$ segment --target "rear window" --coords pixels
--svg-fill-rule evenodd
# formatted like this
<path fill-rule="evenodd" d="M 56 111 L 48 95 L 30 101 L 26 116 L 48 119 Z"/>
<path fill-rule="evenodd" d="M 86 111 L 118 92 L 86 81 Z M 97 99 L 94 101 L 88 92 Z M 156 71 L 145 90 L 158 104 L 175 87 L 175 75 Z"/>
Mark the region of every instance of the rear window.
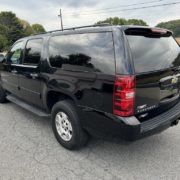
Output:
<path fill-rule="evenodd" d="M 180 48 L 172 36 L 165 37 L 151 36 L 136 35 L 130 34 L 132 35 L 126 35 L 129 43 L 132 54 L 132 56 L 134 63 L 136 73 L 141 73 L 161 70 L 169 68 L 176 66 L 180 66 Z"/>

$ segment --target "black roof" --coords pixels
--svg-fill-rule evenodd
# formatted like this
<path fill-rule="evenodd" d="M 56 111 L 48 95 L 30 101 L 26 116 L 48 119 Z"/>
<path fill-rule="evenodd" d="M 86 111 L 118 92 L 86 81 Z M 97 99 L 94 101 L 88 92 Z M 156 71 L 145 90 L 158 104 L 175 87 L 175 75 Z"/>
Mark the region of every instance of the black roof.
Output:
<path fill-rule="evenodd" d="M 123 26 L 117 25 L 105 24 L 102 24 L 98 25 L 92 25 L 86 26 L 74 27 L 61 30 L 56 30 L 43 33 L 37 34 L 35 34 L 21 39 L 28 39 L 34 37 L 38 37 L 49 36 L 53 34 L 54 35 L 64 34 L 79 33 L 92 32 L 96 32 L 111 31 L 116 28 L 118 28 L 124 30 L 131 28 L 145 28 L 147 29 L 152 28 L 154 27 L 145 26 L 129 25 L 121 25 Z M 160 29 L 162 28 L 157 28 Z"/>

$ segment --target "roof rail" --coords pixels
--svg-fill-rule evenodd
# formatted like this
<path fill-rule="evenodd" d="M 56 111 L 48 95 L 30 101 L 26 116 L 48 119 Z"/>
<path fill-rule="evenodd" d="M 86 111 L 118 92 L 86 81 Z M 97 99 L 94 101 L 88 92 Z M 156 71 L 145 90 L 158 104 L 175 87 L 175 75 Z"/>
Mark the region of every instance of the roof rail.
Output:
<path fill-rule="evenodd" d="M 64 30 L 55 30 L 42 33 L 34 34 L 31 36 L 35 35 L 39 35 L 44 34 L 57 32 L 61 31 L 72 30 L 81 29 L 91 27 L 96 27 L 109 26 L 113 26 L 111 24 L 107 23 L 100 23 L 102 24 L 98 24 L 83 26 L 75 27 L 63 29 Z"/>

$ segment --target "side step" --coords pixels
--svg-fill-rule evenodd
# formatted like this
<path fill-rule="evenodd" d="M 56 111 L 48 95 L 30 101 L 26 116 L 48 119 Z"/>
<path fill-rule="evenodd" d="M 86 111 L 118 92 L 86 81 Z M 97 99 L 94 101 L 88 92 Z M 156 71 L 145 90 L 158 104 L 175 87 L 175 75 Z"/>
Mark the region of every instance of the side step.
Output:
<path fill-rule="evenodd" d="M 12 95 L 9 95 L 5 98 L 8 100 L 16 104 L 29 111 L 37 115 L 37 116 L 46 118 L 51 116 L 51 115 L 42 110 L 35 107 L 31 105 L 30 105 L 23 101 L 17 98 Z"/>

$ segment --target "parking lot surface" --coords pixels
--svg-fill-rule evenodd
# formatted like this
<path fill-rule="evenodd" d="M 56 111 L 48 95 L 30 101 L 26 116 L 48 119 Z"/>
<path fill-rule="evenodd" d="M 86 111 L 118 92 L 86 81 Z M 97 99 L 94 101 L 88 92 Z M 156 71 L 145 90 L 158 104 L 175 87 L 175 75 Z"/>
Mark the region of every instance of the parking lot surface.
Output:
<path fill-rule="evenodd" d="M 7 103 L 0 105 L 0 180 L 17 180 L 32 179 L 65 180 L 82 179 L 86 180 L 107 179 L 105 180 L 132 179 L 180 179 L 180 126 L 173 127 L 158 135 L 150 137 L 131 143 L 127 143 L 120 141 L 108 141 L 93 138 L 89 143 L 88 146 L 78 151 L 69 151 L 60 146 L 54 137 L 51 128 L 49 119 L 43 119 L 36 116 L 12 103 Z"/>

